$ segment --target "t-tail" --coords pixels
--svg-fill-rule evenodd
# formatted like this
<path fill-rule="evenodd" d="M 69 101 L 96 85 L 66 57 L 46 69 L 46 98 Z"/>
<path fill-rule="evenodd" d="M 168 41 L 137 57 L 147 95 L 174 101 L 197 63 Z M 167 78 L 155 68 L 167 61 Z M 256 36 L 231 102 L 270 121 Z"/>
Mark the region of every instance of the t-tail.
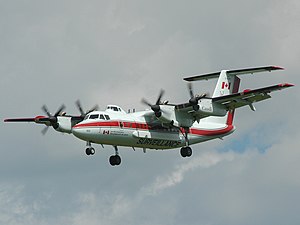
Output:
<path fill-rule="evenodd" d="M 215 89 L 213 93 L 212 98 L 238 93 L 240 84 L 240 78 L 235 75 L 232 75 L 228 74 L 226 70 L 222 70 L 220 73 Z M 235 110 L 233 109 L 234 110 L 229 110 L 225 117 L 210 117 L 206 118 L 206 122 L 208 122 L 222 124 L 232 125 L 233 123 L 234 114 Z"/>
<path fill-rule="evenodd" d="M 240 79 L 237 75 L 251 74 L 268 71 L 270 72 L 274 70 L 280 70 L 284 68 L 273 66 L 267 66 L 265 67 L 260 67 L 243 69 L 231 70 L 223 70 L 219 72 L 212 73 L 200 75 L 196 75 L 191 77 L 184 78 L 184 80 L 191 82 L 193 81 L 204 80 L 214 79 L 218 78 L 216 86 L 212 96 L 213 102 L 214 99 L 238 93 L 240 84 Z M 224 117 L 211 116 L 206 118 L 202 119 L 203 122 L 212 123 L 232 125 L 234 116 L 234 109 L 230 109 Z M 251 103 L 250 108 L 254 110 L 254 108 Z"/>

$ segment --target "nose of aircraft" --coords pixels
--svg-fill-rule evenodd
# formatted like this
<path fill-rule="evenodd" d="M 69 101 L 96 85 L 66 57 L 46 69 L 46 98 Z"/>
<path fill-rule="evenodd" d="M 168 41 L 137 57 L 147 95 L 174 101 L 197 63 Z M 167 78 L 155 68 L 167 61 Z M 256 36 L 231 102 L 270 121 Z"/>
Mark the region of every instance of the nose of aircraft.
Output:
<path fill-rule="evenodd" d="M 73 126 L 72 131 L 73 135 L 80 139 L 84 140 L 85 134 L 86 134 L 86 130 L 81 127 L 80 124 L 76 124 L 78 125 Z"/>

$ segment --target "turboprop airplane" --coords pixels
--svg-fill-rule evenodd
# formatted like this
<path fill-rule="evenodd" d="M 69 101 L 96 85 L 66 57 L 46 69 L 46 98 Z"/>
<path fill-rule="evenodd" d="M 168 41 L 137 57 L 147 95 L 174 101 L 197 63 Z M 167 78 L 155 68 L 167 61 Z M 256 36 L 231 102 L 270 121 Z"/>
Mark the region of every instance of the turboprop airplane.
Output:
<path fill-rule="evenodd" d="M 245 106 L 249 106 L 251 110 L 255 111 L 254 103 L 271 98 L 270 93 L 279 90 L 294 86 L 293 84 L 284 83 L 252 90 L 249 89 L 239 92 L 240 79 L 238 76 L 276 70 L 281 70 L 284 68 L 273 66 L 231 70 L 223 70 L 219 72 L 193 76 L 183 79 L 188 82 L 190 98 L 188 102 L 181 104 L 171 104 L 167 101 L 161 102 L 164 92 L 162 89 L 156 102 L 152 104 L 142 98 L 142 102 L 151 109 L 138 112 L 126 113 L 121 107 L 114 105 L 108 105 L 105 111 L 98 111 L 97 106 L 86 112 L 84 112 L 79 101 L 75 102 L 81 114 L 80 116 L 71 116 L 63 112 L 64 105 L 59 108 L 57 112 L 53 115 L 49 112 L 46 106 L 41 107 L 48 116 L 37 116 L 34 118 L 28 118 L 6 119 L 5 122 L 33 122 L 46 125 L 45 133 L 50 125 L 58 132 L 73 134 L 76 137 L 86 142 L 86 155 L 95 155 L 95 150 L 91 144 L 110 145 L 114 147 L 116 153 L 109 158 L 109 163 L 113 166 L 121 164 L 121 158 L 118 150 L 118 146 L 125 146 L 134 148 L 142 148 L 144 152 L 148 149 L 155 149 L 159 150 L 180 148 L 180 153 L 182 157 L 189 157 L 193 154 L 190 145 L 210 140 L 224 137 L 234 132 L 233 118 L 235 109 Z M 210 98 L 207 94 L 195 95 L 192 87 L 191 82 L 211 79 L 218 79 L 217 83 L 212 96 Z"/>

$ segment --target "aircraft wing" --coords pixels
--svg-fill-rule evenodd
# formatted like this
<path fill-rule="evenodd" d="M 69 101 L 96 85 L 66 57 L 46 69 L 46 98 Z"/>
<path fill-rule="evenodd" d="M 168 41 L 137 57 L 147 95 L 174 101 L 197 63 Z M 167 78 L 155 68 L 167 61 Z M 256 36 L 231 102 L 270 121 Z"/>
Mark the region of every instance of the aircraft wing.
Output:
<path fill-rule="evenodd" d="M 4 122 L 35 122 L 35 118 L 14 118 L 12 119 L 5 119 Z"/>
<path fill-rule="evenodd" d="M 274 91 L 281 90 L 290 87 L 295 86 L 292 84 L 284 83 L 286 84 L 280 84 L 266 87 L 252 90 L 247 89 L 242 92 L 224 96 L 213 98 L 213 102 L 221 103 L 222 104 L 226 106 L 228 110 L 238 108 L 243 106 L 248 105 L 250 106 L 252 110 L 255 110 L 252 104 L 272 97 L 268 94 Z"/>

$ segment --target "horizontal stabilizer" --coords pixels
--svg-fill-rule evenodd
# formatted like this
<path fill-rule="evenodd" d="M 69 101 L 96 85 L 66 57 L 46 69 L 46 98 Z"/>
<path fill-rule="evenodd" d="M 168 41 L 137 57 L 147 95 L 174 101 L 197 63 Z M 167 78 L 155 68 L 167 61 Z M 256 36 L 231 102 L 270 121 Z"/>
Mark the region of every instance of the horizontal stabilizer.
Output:
<path fill-rule="evenodd" d="M 274 66 L 267 66 L 265 67 L 248 68 L 244 69 L 228 70 L 226 71 L 228 75 L 236 75 L 251 74 L 256 73 L 269 71 L 270 72 L 274 70 L 283 70 L 283 68 L 282 67 Z M 189 77 L 184 78 L 185 81 L 191 81 L 206 80 L 218 78 L 221 72 L 220 70 L 220 72 L 210 73 L 208 74 L 196 75 Z"/>

